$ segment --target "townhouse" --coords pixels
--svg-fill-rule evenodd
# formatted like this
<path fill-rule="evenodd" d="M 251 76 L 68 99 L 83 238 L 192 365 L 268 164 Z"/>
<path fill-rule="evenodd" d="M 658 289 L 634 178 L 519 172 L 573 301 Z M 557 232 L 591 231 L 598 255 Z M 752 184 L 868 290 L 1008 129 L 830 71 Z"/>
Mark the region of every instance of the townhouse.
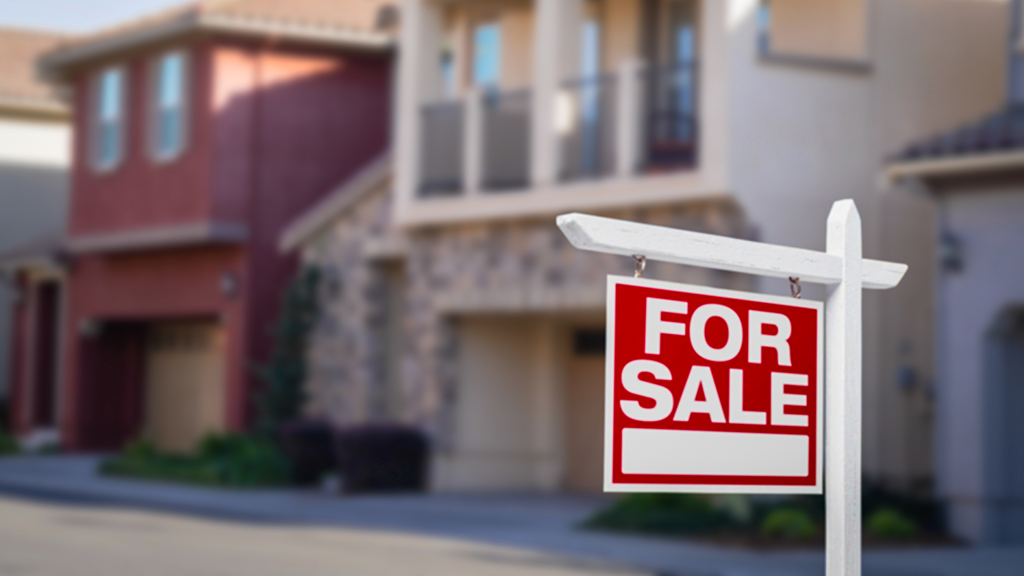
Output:
<path fill-rule="evenodd" d="M 275 243 L 281 227 L 386 148 L 388 139 L 392 30 L 397 20 L 386 2 L 373 0 L 299 1 L 232 0 L 199 2 L 73 40 L 42 57 L 41 71 L 70 92 L 74 129 L 70 216 L 63 242 L 32 255 L 19 270 L 21 289 L 19 339 L 26 366 L 45 365 L 48 353 L 57 376 L 45 383 L 25 367 L 14 375 L 14 388 L 22 399 L 43 397 L 38 388 L 52 382 L 60 442 L 69 450 L 110 450 L 142 436 L 164 451 L 189 451 L 206 432 L 245 429 L 249 423 L 255 382 L 252 367 L 268 358 L 271 328 L 286 281 L 295 273 L 295 258 L 277 253 Z M 57 309 L 44 314 L 46 287 L 37 281 L 40 269 L 55 270 Z M 35 408 L 28 400 L 11 407 L 21 436 L 40 424 L 24 415 Z M 51 333 L 58 343 L 55 355 L 29 335 Z"/>
<path fill-rule="evenodd" d="M 40 244 L 53 244 L 60 235 L 66 220 L 71 138 L 67 107 L 53 86 L 41 80 L 36 73 L 35 62 L 41 54 L 51 50 L 67 37 L 56 33 L 12 28 L 0 28 L 0 140 L 0 260 L 11 263 L 38 249 Z M 0 404 L 13 405 L 30 401 L 12 391 L 12 376 L 26 359 L 13 338 L 13 326 L 21 322 L 16 302 L 27 296 L 19 290 L 12 266 L 0 264 Z M 37 397 L 31 400 L 32 408 L 19 413 L 40 430 L 52 429 L 55 419 L 52 380 L 52 360 L 45 360 L 30 376 L 48 384 L 37 386 Z M 58 300 L 53 281 L 44 274 L 38 280 L 43 289 L 39 296 L 47 301 L 40 314 L 51 313 Z M 55 350 L 50 333 L 42 332 L 33 336 L 47 349 Z M 34 445 L 52 442 L 53 438 L 44 434 L 25 439 Z M 20 427 L 25 422 L 9 422 Z"/>
<path fill-rule="evenodd" d="M 939 265 L 934 276 L 937 392 L 935 424 L 936 448 L 936 492 L 948 503 L 949 523 L 956 533 L 976 543 L 1017 546 L 1024 542 L 1024 400 L 1024 265 L 1024 89 L 1024 12 L 1020 0 L 1014 0 L 1003 52 L 996 61 L 1008 71 L 1005 96 L 999 105 L 967 123 L 912 142 L 890 160 L 884 172 L 893 184 L 892 194 L 929 197 L 939 215 L 932 237 Z"/>
<path fill-rule="evenodd" d="M 577 211 L 820 250 L 828 207 L 838 198 L 855 198 L 864 222 L 865 256 L 911 263 L 905 283 L 887 294 L 865 295 L 864 438 L 865 471 L 872 479 L 911 493 L 930 494 L 933 486 L 933 416 L 932 295 L 934 206 L 919 197 L 883 194 L 878 172 L 885 158 L 904 144 L 997 106 L 1002 94 L 1006 3 L 959 0 L 771 0 L 403 0 L 394 153 L 375 161 L 284 230 L 280 244 L 324 272 L 323 316 L 310 351 L 309 413 L 339 422 L 399 421 L 423 426 L 434 438 L 433 487 L 437 490 L 597 490 L 601 480 L 604 276 L 634 273 L 631 259 L 575 251 L 553 224 L 558 213 Z M 646 277 L 787 294 L 788 285 L 735 275 L 652 263 Z M 821 298 L 821 291 L 805 289 L 805 297 Z"/>

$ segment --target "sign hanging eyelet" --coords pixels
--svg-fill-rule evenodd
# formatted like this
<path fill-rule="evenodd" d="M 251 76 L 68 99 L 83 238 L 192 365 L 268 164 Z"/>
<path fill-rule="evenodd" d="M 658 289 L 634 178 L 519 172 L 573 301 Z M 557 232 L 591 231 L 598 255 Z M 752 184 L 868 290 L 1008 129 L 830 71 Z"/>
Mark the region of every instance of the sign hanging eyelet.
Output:
<path fill-rule="evenodd" d="M 646 257 L 643 255 L 632 255 L 635 262 L 635 271 L 634 278 L 642 278 L 646 265 Z"/>
<path fill-rule="evenodd" d="M 792 297 L 797 299 L 801 299 L 802 288 L 799 277 L 789 277 L 790 287 Z"/>

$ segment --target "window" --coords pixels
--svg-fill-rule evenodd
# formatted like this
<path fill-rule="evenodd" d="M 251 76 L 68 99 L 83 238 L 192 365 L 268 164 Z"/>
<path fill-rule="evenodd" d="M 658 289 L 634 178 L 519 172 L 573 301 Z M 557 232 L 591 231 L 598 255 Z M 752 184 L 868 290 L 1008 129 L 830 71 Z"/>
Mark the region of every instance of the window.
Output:
<path fill-rule="evenodd" d="M 761 53 L 766 54 L 770 52 L 771 26 L 771 7 L 770 0 L 762 0 L 758 7 L 757 19 L 758 31 L 758 46 Z"/>
<path fill-rule="evenodd" d="M 156 60 L 153 78 L 153 88 L 151 136 L 152 153 L 155 159 L 164 160 L 175 157 L 183 150 L 185 141 L 185 107 L 186 93 L 185 58 L 182 52 L 173 52 L 162 56 Z"/>
<path fill-rule="evenodd" d="M 474 85 L 480 87 L 496 87 L 500 81 L 501 69 L 501 30 L 499 24 L 494 21 L 489 21 L 478 24 L 474 31 L 473 48 L 474 46 L 473 77 Z"/>
<path fill-rule="evenodd" d="M 831 61 L 867 62 L 867 34 L 869 2 L 864 0 L 762 0 L 757 17 L 760 35 L 759 42 L 763 55 Z"/>
<path fill-rule="evenodd" d="M 101 170 L 110 169 L 117 165 L 123 154 L 124 120 L 125 115 L 124 96 L 124 71 L 119 68 L 111 68 L 101 72 L 96 81 L 94 158 L 94 166 Z"/>

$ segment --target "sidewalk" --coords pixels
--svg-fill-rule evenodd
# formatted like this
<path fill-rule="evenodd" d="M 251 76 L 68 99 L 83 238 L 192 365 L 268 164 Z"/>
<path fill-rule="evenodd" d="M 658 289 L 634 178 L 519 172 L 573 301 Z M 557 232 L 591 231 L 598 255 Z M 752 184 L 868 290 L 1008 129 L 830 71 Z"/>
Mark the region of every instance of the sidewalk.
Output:
<path fill-rule="evenodd" d="M 315 492 L 280 490 L 233 491 L 103 478 L 95 474 L 96 457 L 35 456 L 0 459 L 0 496 L 30 498 L 88 505 L 133 507 L 244 522 L 291 523 L 409 533 L 452 538 L 524 548 L 581 559 L 604 561 L 647 569 L 658 575 L 699 576 L 798 576 L 823 574 L 823 554 L 816 552 L 752 552 L 668 539 L 626 536 L 577 530 L 573 527 L 604 502 L 603 498 L 560 495 L 464 494 L 341 497 Z M 1024 572 L 1024 549 L 926 549 L 867 552 L 863 558 L 865 576 L 1018 576 Z"/>

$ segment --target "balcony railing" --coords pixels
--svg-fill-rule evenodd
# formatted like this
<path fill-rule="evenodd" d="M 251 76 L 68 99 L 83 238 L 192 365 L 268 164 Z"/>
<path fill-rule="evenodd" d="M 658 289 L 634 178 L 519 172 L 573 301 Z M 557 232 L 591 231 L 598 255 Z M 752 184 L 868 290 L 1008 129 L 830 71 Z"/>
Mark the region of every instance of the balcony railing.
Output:
<path fill-rule="evenodd" d="M 472 89 L 459 101 L 422 105 L 419 158 L 419 194 L 423 197 L 445 196 L 528 189 L 534 183 L 531 178 L 552 178 L 565 182 L 614 177 L 623 178 L 694 168 L 698 163 L 699 140 L 698 109 L 699 78 L 696 63 L 646 68 L 636 61 L 624 63 L 617 73 L 563 83 L 555 94 L 552 141 L 540 143 L 557 159 L 554 165 L 531 167 L 532 159 L 542 159 L 532 136 L 534 92 L 527 90 L 500 92 L 488 89 Z"/>
<path fill-rule="evenodd" d="M 465 105 L 460 101 L 427 104 L 422 108 L 421 177 L 419 193 L 424 197 L 453 195 L 461 193 L 464 187 L 463 176 Z"/>
<path fill-rule="evenodd" d="M 695 63 L 686 63 L 663 67 L 654 67 L 641 72 L 644 107 L 643 146 L 641 164 L 646 171 L 658 171 L 690 167 L 697 165 L 698 137 L 698 84 L 697 67 Z"/>
<path fill-rule="evenodd" d="M 530 177 L 530 149 L 531 93 L 528 89 L 511 92 L 485 92 L 483 98 L 481 115 L 482 121 L 482 186 L 485 191 L 496 191 L 524 188 L 528 186 Z"/>
<path fill-rule="evenodd" d="M 570 81 L 564 84 L 556 108 L 556 120 L 560 141 L 561 179 L 568 181 L 606 177 L 616 172 L 616 129 L 618 100 L 617 94 L 619 85 L 614 74 Z"/>

